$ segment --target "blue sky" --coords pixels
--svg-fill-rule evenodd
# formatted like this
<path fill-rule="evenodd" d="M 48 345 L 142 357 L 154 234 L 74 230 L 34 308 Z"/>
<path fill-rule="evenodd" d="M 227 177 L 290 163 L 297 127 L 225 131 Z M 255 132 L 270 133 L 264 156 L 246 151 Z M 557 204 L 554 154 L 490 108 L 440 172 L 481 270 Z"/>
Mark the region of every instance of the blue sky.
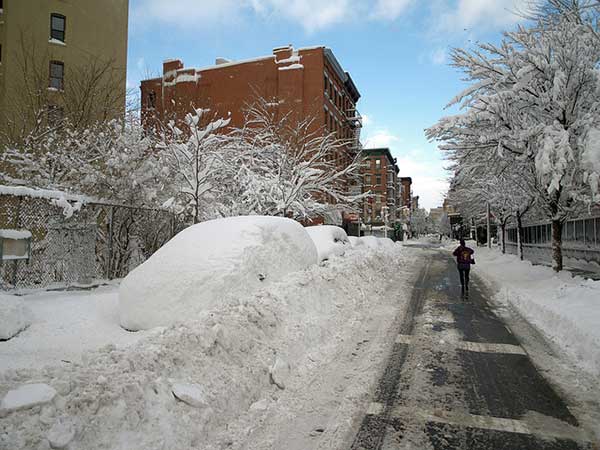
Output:
<path fill-rule="evenodd" d="M 440 205 L 447 185 L 443 159 L 435 144 L 427 142 L 422 129 L 434 124 L 440 117 L 454 113 L 443 108 L 464 87 L 460 72 L 448 66 L 449 48 L 471 46 L 478 41 L 497 41 L 502 30 L 513 28 L 520 18 L 515 12 L 522 11 L 528 0 L 191 0 L 130 0 L 128 83 L 129 87 L 138 87 L 140 79 L 160 74 L 163 59 L 180 57 L 186 66 L 203 67 L 211 65 L 218 56 L 236 60 L 269 55 L 274 47 L 291 44 L 295 47 L 325 45 L 331 48 L 344 68 L 351 74 L 362 95 L 358 108 L 366 119 L 362 137 L 363 144 L 373 147 L 387 146 L 398 159 L 401 176 L 412 176 L 414 194 L 420 196 L 422 206 L 428 209 Z"/>

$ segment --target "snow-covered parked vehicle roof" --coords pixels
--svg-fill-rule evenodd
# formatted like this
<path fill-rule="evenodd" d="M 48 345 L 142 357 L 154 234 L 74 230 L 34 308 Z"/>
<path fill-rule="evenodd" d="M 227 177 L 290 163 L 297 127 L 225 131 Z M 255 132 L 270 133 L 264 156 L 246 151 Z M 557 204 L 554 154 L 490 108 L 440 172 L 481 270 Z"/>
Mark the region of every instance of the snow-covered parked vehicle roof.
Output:
<path fill-rule="evenodd" d="M 343 256 L 348 248 L 351 246 L 350 241 L 345 231 L 339 227 L 331 225 L 319 225 L 305 228 L 317 248 L 319 261 L 323 261 L 335 256 Z"/>
<path fill-rule="evenodd" d="M 189 319 L 203 311 L 217 308 L 225 303 L 228 297 L 241 293 L 248 294 L 263 283 L 280 279 L 286 274 L 306 268 L 317 263 L 317 251 L 310 237 L 300 224 L 290 219 L 275 217 L 250 216 L 219 219 L 190 226 L 178 234 L 141 265 L 132 271 L 122 282 L 119 294 L 119 313 L 121 326 L 130 330 L 139 330 L 168 325 L 180 320 Z"/>

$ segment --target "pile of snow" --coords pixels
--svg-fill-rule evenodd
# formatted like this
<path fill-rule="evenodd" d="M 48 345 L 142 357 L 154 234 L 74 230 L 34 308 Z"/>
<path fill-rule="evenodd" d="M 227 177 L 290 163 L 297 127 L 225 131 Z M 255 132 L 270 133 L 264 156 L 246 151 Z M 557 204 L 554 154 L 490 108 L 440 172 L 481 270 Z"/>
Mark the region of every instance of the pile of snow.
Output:
<path fill-rule="evenodd" d="M 35 383 L 20 386 L 17 388 L 9 391 L 2 399 L 0 403 L 0 417 L 6 416 L 8 413 L 41 405 L 51 402 L 57 394 L 56 390 L 44 383 Z"/>
<path fill-rule="evenodd" d="M 131 272 L 122 282 L 119 295 L 119 312 L 121 325 L 128 330 L 140 330 L 170 325 L 176 322 L 197 317 L 200 313 L 224 305 L 230 297 L 243 292 L 249 293 L 268 282 L 275 281 L 292 272 L 304 269 L 317 263 L 317 252 L 310 237 L 299 223 L 290 219 L 274 217 L 249 216 L 219 219 L 194 225 L 179 233 L 146 261 Z"/>
<path fill-rule="evenodd" d="M 334 256 L 343 256 L 348 248 L 351 246 L 350 241 L 346 233 L 342 228 L 332 225 L 320 225 L 307 227 L 306 230 L 313 241 L 318 253 L 319 262 L 329 259 Z"/>
<path fill-rule="evenodd" d="M 0 293 L 0 340 L 8 340 L 30 325 L 32 317 L 31 312 L 27 307 L 22 299 L 16 296 L 2 295 Z"/>
<path fill-rule="evenodd" d="M 183 317 L 177 324 L 143 333 L 142 339 L 126 347 L 106 345 L 72 363 L 37 368 L 0 371 L 0 398 L 28 383 L 44 383 L 57 392 L 50 403 L 11 411 L 1 420 L 0 447 L 15 450 L 66 446 L 71 450 L 102 448 L 121 450 L 156 448 L 180 449 L 199 448 L 207 449 L 284 448 L 292 433 L 298 448 L 317 448 L 316 437 L 310 435 L 315 425 L 315 417 L 332 432 L 327 439 L 347 436 L 362 410 L 365 400 L 375 388 L 382 358 L 393 342 L 397 317 L 408 299 L 412 275 L 398 267 L 418 268 L 416 264 L 406 265 L 402 248 L 372 250 L 362 248 L 348 253 L 344 259 L 334 258 L 325 267 L 314 264 L 302 270 L 288 274 L 252 293 L 240 292 L 235 300 L 209 312 Z M 258 239 L 256 226 L 247 226 L 246 231 Z M 272 229 L 274 241 L 282 234 L 279 226 Z M 199 252 L 193 248 L 185 251 L 188 258 Z M 13 341 L 0 343 L 0 359 L 4 357 L 1 346 Z M 321 447 L 341 449 L 341 445 Z M 312 256 L 316 261 L 316 250 L 312 249 Z"/>
<path fill-rule="evenodd" d="M 586 280 L 580 277 L 572 277 L 569 272 L 564 271 L 557 274 L 550 268 L 543 266 L 534 266 L 528 261 L 521 261 L 514 255 L 502 255 L 498 249 L 477 248 L 476 253 L 477 265 L 474 270 L 481 273 L 498 287 L 498 292 L 495 297 L 497 301 L 510 304 L 531 323 L 543 332 L 547 337 L 561 348 L 585 370 L 593 374 L 600 375 L 600 299 L 600 281 Z"/>
<path fill-rule="evenodd" d="M 363 240 L 361 238 L 354 236 L 348 236 L 348 238 L 352 247 L 360 247 L 365 245 Z"/>
<path fill-rule="evenodd" d="M 388 238 L 379 238 L 379 242 L 380 246 L 390 249 L 392 249 L 395 245 L 394 241 L 392 239 Z"/>
<path fill-rule="evenodd" d="M 379 249 L 380 247 L 380 239 L 374 236 L 365 236 L 360 238 L 360 239 L 365 246 L 373 250 Z"/>

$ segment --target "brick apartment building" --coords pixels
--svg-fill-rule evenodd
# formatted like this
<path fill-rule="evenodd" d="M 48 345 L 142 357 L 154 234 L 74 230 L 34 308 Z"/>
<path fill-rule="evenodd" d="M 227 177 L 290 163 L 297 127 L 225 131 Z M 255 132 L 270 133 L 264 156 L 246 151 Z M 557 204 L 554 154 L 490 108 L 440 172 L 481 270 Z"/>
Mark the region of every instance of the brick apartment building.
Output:
<path fill-rule="evenodd" d="M 361 219 L 364 224 L 369 224 L 372 226 L 381 226 L 385 225 L 385 217 L 387 213 L 387 222 L 388 226 L 393 227 L 396 222 L 398 217 L 397 213 L 399 205 L 401 204 L 398 189 L 398 176 L 399 170 L 396 159 L 392 157 L 390 150 L 387 148 L 377 148 L 373 149 L 363 149 L 363 163 L 362 167 L 363 187 L 363 192 L 371 191 L 372 195 L 363 202 Z"/>
<path fill-rule="evenodd" d="M 332 132 L 340 139 L 347 140 L 348 144 L 334 156 L 339 165 L 348 165 L 360 149 L 361 117 L 356 108 L 360 94 L 349 74 L 342 67 L 330 49 L 323 46 L 295 49 L 291 45 L 274 49 L 271 55 L 240 61 L 230 61 L 223 58 L 217 58 L 215 65 L 203 68 L 186 68 L 181 60 L 168 60 L 163 63 L 163 76 L 141 81 L 142 119 L 147 128 L 159 121 L 164 123 L 170 120 L 179 121 L 194 108 L 208 109 L 218 117 L 230 119 L 230 128 L 240 128 L 244 126 L 246 108 L 261 97 L 277 107 L 277 114 L 284 115 L 300 120 L 313 118 L 312 131 Z"/>

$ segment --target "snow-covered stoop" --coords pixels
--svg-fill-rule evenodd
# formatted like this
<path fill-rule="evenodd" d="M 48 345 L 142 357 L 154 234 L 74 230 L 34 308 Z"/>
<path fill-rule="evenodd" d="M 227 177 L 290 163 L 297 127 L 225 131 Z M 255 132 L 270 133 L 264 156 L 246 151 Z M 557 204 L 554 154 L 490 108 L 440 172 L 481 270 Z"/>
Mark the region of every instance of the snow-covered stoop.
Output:
<path fill-rule="evenodd" d="M 410 286 L 417 264 L 404 255 L 413 251 L 395 245 L 375 250 L 363 246 L 349 251 L 344 258 L 333 258 L 322 265 L 294 273 L 254 294 L 231 301 L 227 306 L 166 328 L 155 329 L 133 345 L 118 350 L 113 344 L 85 355 L 82 360 L 64 367 L 8 370 L 0 374 L 0 396 L 6 400 L 0 409 L 0 447 L 13 450 L 59 448 L 74 450 L 198 449 L 339 448 L 356 418 L 357 407 L 364 403 L 374 385 L 383 354 L 389 349 L 394 324 L 410 295 Z"/>

